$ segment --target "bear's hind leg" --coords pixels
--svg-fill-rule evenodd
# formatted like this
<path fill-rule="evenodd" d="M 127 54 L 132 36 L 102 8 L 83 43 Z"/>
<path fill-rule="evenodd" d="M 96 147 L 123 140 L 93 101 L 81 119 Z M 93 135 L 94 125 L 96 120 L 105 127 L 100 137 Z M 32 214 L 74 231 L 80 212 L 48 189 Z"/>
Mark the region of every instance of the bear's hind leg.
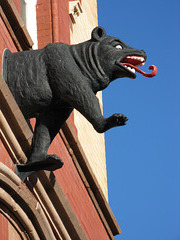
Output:
<path fill-rule="evenodd" d="M 47 112 L 42 114 L 37 118 L 36 123 L 32 144 L 31 154 L 26 164 L 20 164 L 16 165 L 16 172 L 18 176 L 23 180 L 21 181 L 25 181 L 26 177 L 28 176 L 34 172 L 36 172 L 40 170 L 46 170 L 53 171 L 63 166 L 63 162 L 62 161 L 59 157 L 54 154 L 52 155 L 48 155 L 47 152 L 50 145 L 56 135 L 60 129 L 62 125 L 69 116 L 72 111 L 72 108 L 54 109 L 54 108 L 50 111 L 49 108 Z M 29 171 L 29 175 L 28 174 Z"/>

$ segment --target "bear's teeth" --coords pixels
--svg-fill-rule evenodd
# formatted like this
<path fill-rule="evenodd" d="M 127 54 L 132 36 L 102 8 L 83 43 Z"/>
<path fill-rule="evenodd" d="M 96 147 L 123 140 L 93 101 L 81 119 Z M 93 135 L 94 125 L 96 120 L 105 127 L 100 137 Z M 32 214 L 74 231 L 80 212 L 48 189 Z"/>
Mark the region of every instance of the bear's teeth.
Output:
<path fill-rule="evenodd" d="M 130 67 L 126 67 L 127 69 L 134 73 L 135 73 L 135 69 Z"/>
<path fill-rule="evenodd" d="M 146 61 L 145 60 L 143 57 L 133 56 L 127 56 L 127 58 L 132 59 L 138 60 L 142 62 Z"/>

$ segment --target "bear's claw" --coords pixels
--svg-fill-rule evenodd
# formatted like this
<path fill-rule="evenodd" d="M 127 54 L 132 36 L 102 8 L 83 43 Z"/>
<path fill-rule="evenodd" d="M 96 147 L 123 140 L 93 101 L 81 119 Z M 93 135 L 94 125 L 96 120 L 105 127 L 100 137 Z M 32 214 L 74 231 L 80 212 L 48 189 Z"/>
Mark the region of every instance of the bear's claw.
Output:
<path fill-rule="evenodd" d="M 120 114 L 114 114 L 113 116 L 115 119 L 117 126 L 122 126 L 127 124 L 125 123 L 129 120 L 128 119 L 125 115 L 118 113 Z"/>

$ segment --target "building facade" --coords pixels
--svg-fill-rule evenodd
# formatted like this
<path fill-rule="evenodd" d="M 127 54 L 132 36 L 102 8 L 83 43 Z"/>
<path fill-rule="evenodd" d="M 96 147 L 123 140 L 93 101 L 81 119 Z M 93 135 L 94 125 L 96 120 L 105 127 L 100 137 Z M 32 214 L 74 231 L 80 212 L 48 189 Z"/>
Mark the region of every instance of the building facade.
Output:
<path fill-rule="evenodd" d="M 108 203 L 106 164 L 105 156 L 104 135 L 96 133 L 94 129 L 80 113 L 74 110 L 71 115 L 57 135 L 50 147 L 49 153 L 54 153 L 61 157 L 64 162 L 64 167 L 53 172 L 45 171 L 41 171 L 27 179 L 25 183 L 20 180 L 14 172 L 14 164 L 26 162 L 32 139 L 32 133 L 13 97 L 3 78 L 2 67 L 0 67 L 0 162 L 0 239 L 5 240 L 31 239 L 38 240 L 70 239 L 79 240 L 103 240 L 114 239 L 114 235 L 118 235 L 121 231 L 111 210 Z M 8 48 L 12 52 L 40 49 L 44 47 L 49 43 L 62 42 L 68 44 L 75 44 L 90 39 L 92 30 L 97 24 L 97 4 L 96 0 L 80 0 L 76 1 L 64 0 L 0 0 L 0 66 L 2 66 L 2 60 L 4 49 Z M 97 94 L 102 108 L 102 99 L 101 92 Z M 35 120 L 31 118 L 31 124 L 33 128 L 35 124 Z"/>

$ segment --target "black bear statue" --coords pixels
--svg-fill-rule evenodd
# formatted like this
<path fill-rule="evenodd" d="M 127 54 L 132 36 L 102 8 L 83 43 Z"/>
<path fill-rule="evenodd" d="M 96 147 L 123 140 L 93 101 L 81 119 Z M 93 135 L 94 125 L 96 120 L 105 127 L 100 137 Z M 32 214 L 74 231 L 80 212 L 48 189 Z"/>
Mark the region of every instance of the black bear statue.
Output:
<path fill-rule="evenodd" d="M 4 53 L 3 62 L 3 76 L 25 118 L 25 119 L 36 118 L 36 124 L 31 149 L 31 153 L 26 164 L 16 164 L 16 172 L 23 182 L 32 173 L 41 170 L 54 170 L 62 167 L 63 163 L 61 159 L 55 155 L 48 155 L 47 152 L 50 145 L 56 135 L 75 107 L 91 124 L 97 132 L 102 133 L 113 127 L 125 125 L 128 118 L 122 114 L 117 113 L 107 118 L 102 115 L 96 93 L 104 89 L 114 80 L 118 78 L 126 77 L 135 79 L 136 75 L 135 71 L 141 72 L 145 76 L 150 77 L 154 76 L 157 70 L 155 66 L 149 66 L 153 71 L 150 73 L 145 73 L 137 68 L 145 63 L 147 57 L 145 51 L 132 48 L 127 45 L 119 39 L 106 35 L 105 30 L 101 27 L 96 27 L 92 32 L 91 39 L 76 45 L 69 45 L 62 43 L 50 43 L 44 49 L 24 51 L 16 53 L 12 53 L 6 49 Z"/>

